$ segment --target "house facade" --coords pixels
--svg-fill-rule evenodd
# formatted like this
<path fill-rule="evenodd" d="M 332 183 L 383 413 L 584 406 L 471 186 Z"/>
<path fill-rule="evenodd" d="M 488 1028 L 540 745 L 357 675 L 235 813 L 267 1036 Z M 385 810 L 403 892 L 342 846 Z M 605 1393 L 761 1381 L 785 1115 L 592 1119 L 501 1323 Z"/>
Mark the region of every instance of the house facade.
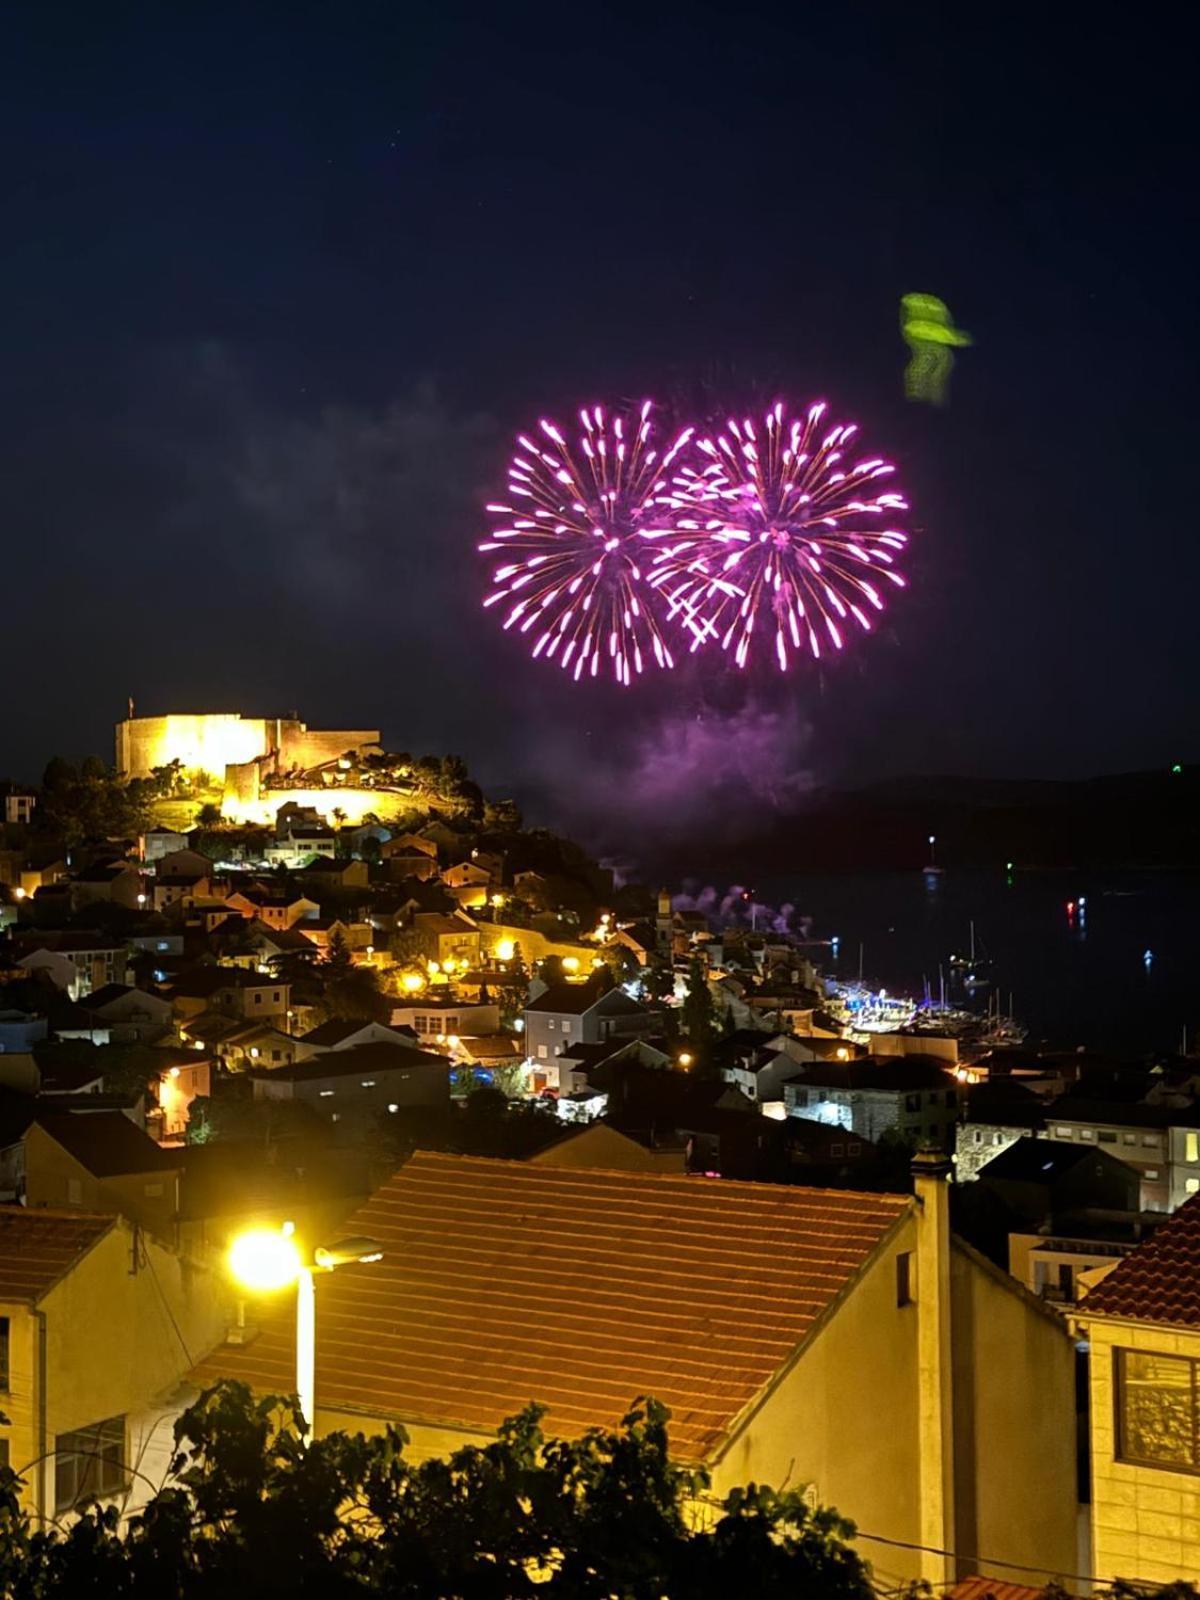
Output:
<path fill-rule="evenodd" d="M 1047 1109 L 1044 1137 L 1057 1141 L 1103 1149 L 1138 1172 L 1141 1186 L 1141 1210 L 1171 1212 L 1200 1190 L 1200 1127 L 1187 1125 L 1197 1120 L 1195 1110 L 1146 1103 L 1118 1104 L 1064 1098 Z"/>
<path fill-rule="evenodd" d="M 1092 1288 L 1078 1308 L 1079 1325 L 1089 1349 L 1093 1575 L 1099 1581 L 1123 1580 L 1154 1585 L 1195 1578 L 1200 1571 L 1200 1200 L 1191 1200 Z"/>
<path fill-rule="evenodd" d="M 618 987 L 601 994 L 593 983 L 578 984 L 561 983 L 550 986 L 527 1003 L 524 1015 L 524 1033 L 529 1062 L 535 1074 L 551 1075 L 556 1080 L 545 1085 L 557 1089 L 558 1058 L 571 1056 L 573 1047 L 651 1035 L 659 1029 L 659 1017 Z"/>
<path fill-rule="evenodd" d="M 889 1131 L 918 1144 L 926 1143 L 948 1152 L 955 1148 L 958 1094 L 953 1074 L 936 1061 L 912 1057 L 901 1057 L 884 1061 L 824 1062 L 801 1069 L 781 1085 L 787 1114 L 839 1126 L 875 1143 Z"/>
<path fill-rule="evenodd" d="M 182 1259 L 120 1218 L 67 1211 L 0 1207 L 0 1403 L 0 1454 L 22 1479 L 21 1500 L 31 1513 L 47 1519 L 66 1517 L 89 1495 L 129 1510 L 147 1498 L 148 1482 L 161 1481 L 173 1441 L 162 1411 L 188 1368 L 187 1349 L 202 1348 L 228 1326 L 232 1298 L 220 1277 Z"/>

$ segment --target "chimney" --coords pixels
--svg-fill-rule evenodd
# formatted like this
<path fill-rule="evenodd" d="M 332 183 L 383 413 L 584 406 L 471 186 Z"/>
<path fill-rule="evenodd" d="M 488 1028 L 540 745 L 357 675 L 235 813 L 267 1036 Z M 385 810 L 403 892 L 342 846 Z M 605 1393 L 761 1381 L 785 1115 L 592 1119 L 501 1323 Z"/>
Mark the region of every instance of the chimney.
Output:
<path fill-rule="evenodd" d="M 920 1544 L 926 1548 L 921 1557 L 921 1577 L 936 1586 L 953 1583 L 956 1577 L 954 1558 L 932 1552 L 954 1550 L 955 1524 L 952 1382 L 949 1182 L 952 1162 L 942 1150 L 920 1149 L 911 1162 L 918 1210 L 916 1280 L 919 1403 L 918 1429 Z"/>

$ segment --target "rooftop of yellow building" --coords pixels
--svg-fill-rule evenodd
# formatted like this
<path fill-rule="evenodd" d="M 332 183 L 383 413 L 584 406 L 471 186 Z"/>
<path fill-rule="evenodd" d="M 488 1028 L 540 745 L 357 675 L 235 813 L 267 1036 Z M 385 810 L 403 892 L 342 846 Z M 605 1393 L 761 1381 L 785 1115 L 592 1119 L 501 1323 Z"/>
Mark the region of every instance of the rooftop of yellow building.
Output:
<path fill-rule="evenodd" d="M 0 1207 L 0 1301 L 37 1303 L 114 1224 L 115 1217 L 39 1208 L 14 1207 Z"/>
<path fill-rule="evenodd" d="M 683 1459 L 705 1459 L 729 1437 L 740 1417 L 841 1297 L 913 1203 L 905 1197 L 599 1170 L 565 1170 L 516 1162 L 418 1152 L 346 1223 L 346 1231 L 378 1240 L 384 1256 L 377 1264 L 344 1268 L 318 1282 L 317 1394 L 321 1407 L 489 1433 L 534 1398 L 548 1406 L 547 1428 L 569 1438 L 595 1426 L 615 1427 L 636 1396 L 651 1394 L 671 1407 L 673 1448 Z M 262 1330 L 251 1344 L 216 1348 L 194 1371 L 199 1382 L 238 1377 L 262 1393 L 293 1390 L 293 1313 L 290 1295 L 261 1303 L 252 1317 Z"/>

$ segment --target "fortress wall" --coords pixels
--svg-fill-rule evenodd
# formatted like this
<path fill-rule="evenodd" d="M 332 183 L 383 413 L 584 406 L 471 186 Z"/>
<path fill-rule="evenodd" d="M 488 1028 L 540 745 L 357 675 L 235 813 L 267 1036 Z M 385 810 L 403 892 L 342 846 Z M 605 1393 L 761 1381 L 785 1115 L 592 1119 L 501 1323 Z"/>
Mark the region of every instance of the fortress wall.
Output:
<path fill-rule="evenodd" d="M 130 718 L 116 724 L 115 762 L 118 772 L 125 777 L 147 777 L 153 768 L 178 759 L 187 770 L 203 770 L 219 778 L 228 766 L 240 766 L 278 750 L 281 768 L 316 766 L 335 759 L 349 750 L 380 743 L 380 730 L 313 730 L 295 719 L 245 718 L 239 713 L 205 713 Z"/>
<path fill-rule="evenodd" d="M 237 713 L 179 714 L 129 719 L 116 724 L 116 767 L 123 777 L 147 777 L 153 768 L 178 759 L 185 768 L 221 775 L 227 766 L 252 760 L 268 751 L 268 722 L 257 718 L 246 719 Z"/>
<path fill-rule="evenodd" d="M 349 751 L 380 743 L 380 730 L 309 730 L 304 724 L 284 723 L 281 727 L 280 752 L 280 766 L 284 770 L 294 767 L 308 768 L 334 760 Z"/>

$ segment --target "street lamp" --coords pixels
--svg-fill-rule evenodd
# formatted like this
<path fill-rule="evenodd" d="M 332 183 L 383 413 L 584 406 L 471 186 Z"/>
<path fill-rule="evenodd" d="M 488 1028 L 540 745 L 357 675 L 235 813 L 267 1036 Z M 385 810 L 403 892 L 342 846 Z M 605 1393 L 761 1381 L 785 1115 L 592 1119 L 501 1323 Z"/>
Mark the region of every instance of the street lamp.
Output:
<path fill-rule="evenodd" d="M 250 1229 L 234 1238 L 228 1253 L 228 1265 L 234 1278 L 243 1286 L 256 1292 L 275 1292 L 296 1284 L 296 1388 L 300 1413 L 307 1424 L 310 1438 L 315 1435 L 315 1271 L 331 1271 L 346 1264 L 378 1262 L 383 1252 L 377 1242 L 367 1237 L 346 1237 L 327 1247 L 317 1247 L 308 1261 L 295 1236 L 294 1224 L 288 1221 L 278 1231 L 267 1228 Z"/>

